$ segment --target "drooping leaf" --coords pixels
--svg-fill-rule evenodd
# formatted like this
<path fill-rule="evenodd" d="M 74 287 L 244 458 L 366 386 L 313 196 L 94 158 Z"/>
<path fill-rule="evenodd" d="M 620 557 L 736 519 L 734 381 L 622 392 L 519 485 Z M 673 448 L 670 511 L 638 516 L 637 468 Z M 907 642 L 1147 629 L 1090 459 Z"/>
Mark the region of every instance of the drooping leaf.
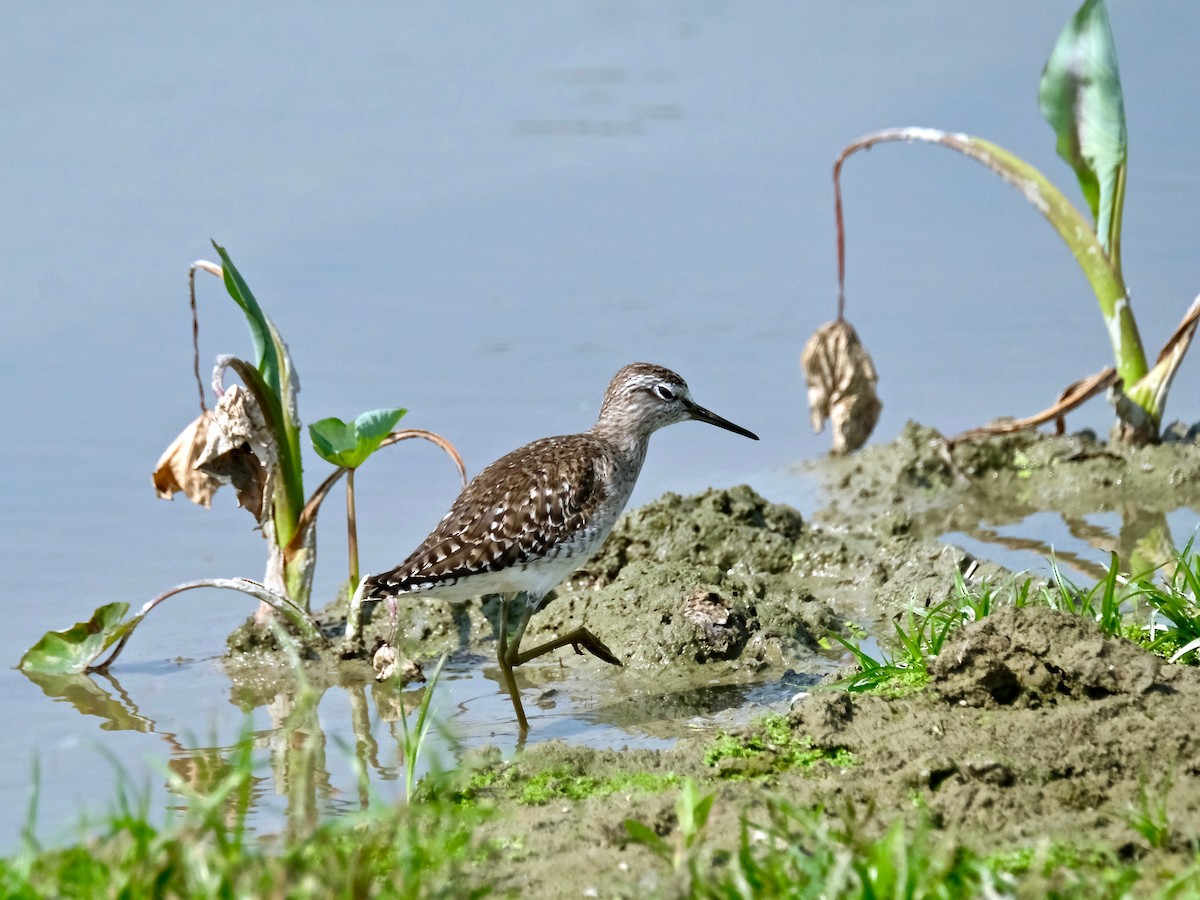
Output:
<path fill-rule="evenodd" d="M 195 462 L 198 468 L 212 477 L 217 484 L 232 484 L 237 493 L 239 504 L 251 512 L 261 526 L 270 515 L 275 470 L 278 453 L 277 437 L 267 425 L 263 412 L 253 394 L 241 385 L 233 385 L 223 393 L 213 413 L 204 448 Z"/>
<path fill-rule="evenodd" d="M 221 483 L 217 478 L 196 468 L 197 461 L 204 449 L 213 415 L 211 411 L 205 410 L 197 419 L 187 426 L 161 456 L 152 475 L 154 485 L 159 498 L 172 499 L 175 493 L 182 492 L 194 503 L 210 508 L 212 498 Z"/>
<path fill-rule="evenodd" d="M 379 447 L 395 425 L 406 413 L 405 409 L 392 408 L 369 411 L 362 414 L 352 423 L 347 423 L 336 417 L 327 418 L 311 424 L 309 430 L 314 448 L 323 459 L 339 467 L 357 468 Z"/>
<path fill-rule="evenodd" d="M 1116 257 L 1124 190 L 1124 173 L 1127 155 L 1125 116 L 1114 41 L 1104 0 L 1086 0 L 1063 30 L 1045 68 L 1039 90 L 1039 105 L 1044 116 L 1057 133 L 1057 153 L 1073 167 L 1094 219 L 1097 234 L 1107 253 Z"/>
<path fill-rule="evenodd" d="M 878 378 L 872 359 L 861 343 L 853 327 L 846 320 L 835 320 L 819 328 L 807 342 L 802 352 L 801 365 L 806 377 L 813 432 L 821 433 L 826 419 L 831 420 L 833 433 L 832 453 L 840 455 L 851 452 L 864 444 L 878 420 L 882 407 L 875 390 Z"/>
<path fill-rule="evenodd" d="M 80 622 L 65 630 L 48 632 L 24 654 L 19 664 L 21 670 L 46 675 L 60 675 L 83 672 L 106 650 L 121 638 L 139 617 L 126 622 L 122 621 L 129 608 L 129 603 L 117 601 L 98 608 L 88 620 Z"/>

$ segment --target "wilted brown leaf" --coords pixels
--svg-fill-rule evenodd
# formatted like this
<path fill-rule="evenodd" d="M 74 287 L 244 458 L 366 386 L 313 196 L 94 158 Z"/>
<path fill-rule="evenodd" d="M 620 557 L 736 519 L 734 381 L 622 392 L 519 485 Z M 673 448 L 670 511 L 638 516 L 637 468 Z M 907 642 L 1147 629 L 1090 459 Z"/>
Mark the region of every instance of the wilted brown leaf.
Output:
<path fill-rule="evenodd" d="M 805 345 L 801 358 L 801 365 L 806 377 L 813 432 L 820 433 L 827 418 L 832 424 L 833 436 L 832 453 L 845 454 L 858 448 L 867 440 L 876 425 L 882 406 L 875 389 L 878 378 L 872 359 L 861 343 L 853 327 L 842 318 L 820 327 Z"/>
<path fill-rule="evenodd" d="M 277 459 L 277 450 L 274 439 L 253 396 L 240 385 L 234 385 L 224 392 L 214 410 L 205 445 L 196 462 L 196 467 L 212 476 L 220 484 L 231 483 L 237 493 L 238 503 L 250 511 L 261 525 L 270 518 L 272 481 Z"/>
<path fill-rule="evenodd" d="M 157 494 L 164 499 L 172 499 L 175 493 L 182 492 L 193 502 L 206 507 L 211 507 L 211 499 L 222 482 L 210 474 L 196 469 L 197 460 L 204 449 L 213 416 L 211 411 L 205 410 L 200 416 L 184 429 L 161 456 L 152 477 Z"/>

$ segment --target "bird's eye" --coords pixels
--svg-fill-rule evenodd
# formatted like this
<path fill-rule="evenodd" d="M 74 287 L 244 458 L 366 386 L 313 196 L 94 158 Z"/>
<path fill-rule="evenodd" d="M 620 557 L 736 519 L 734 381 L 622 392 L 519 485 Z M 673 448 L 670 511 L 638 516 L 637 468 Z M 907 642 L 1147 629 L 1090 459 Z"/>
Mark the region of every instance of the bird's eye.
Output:
<path fill-rule="evenodd" d="M 654 393 L 661 399 L 665 401 L 669 401 L 674 400 L 676 396 L 674 390 L 663 384 L 658 384 L 653 389 Z"/>

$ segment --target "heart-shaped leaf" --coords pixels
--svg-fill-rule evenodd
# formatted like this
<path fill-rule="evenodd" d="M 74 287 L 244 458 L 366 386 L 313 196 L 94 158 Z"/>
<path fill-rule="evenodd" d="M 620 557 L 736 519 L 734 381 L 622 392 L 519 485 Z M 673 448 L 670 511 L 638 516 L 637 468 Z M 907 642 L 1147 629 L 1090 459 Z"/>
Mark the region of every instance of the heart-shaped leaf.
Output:
<path fill-rule="evenodd" d="M 122 621 L 129 608 L 129 603 L 117 601 L 98 608 L 87 621 L 77 623 L 67 630 L 47 633 L 20 659 L 19 668 L 27 672 L 34 672 L 46 675 L 58 675 L 83 672 L 106 650 L 122 637 L 141 617 Z"/>
<path fill-rule="evenodd" d="M 362 414 L 351 424 L 335 417 L 323 419 L 310 425 L 309 430 L 314 448 L 323 459 L 337 466 L 347 468 L 357 468 L 376 450 L 406 412 L 403 408 L 375 409 Z"/>

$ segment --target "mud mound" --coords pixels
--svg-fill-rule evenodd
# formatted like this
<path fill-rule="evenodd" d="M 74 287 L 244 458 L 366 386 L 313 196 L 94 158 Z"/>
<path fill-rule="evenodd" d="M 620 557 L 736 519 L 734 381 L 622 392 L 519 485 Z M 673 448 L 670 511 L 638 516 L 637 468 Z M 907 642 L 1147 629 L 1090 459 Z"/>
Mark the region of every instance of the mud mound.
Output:
<path fill-rule="evenodd" d="M 791 569 L 795 543 L 804 528 L 801 514 L 791 507 L 767 501 L 746 485 L 725 489 L 710 489 L 691 498 L 669 493 L 649 504 L 624 515 L 601 551 L 573 579 L 607 585 L 625 566 L 640 560 L 683 561 L 724 570 L 734 569 L 749 574 L 779 574 Z"/>
<path fill-rule="evenodd" d="M 820 689 L 795 702 L 787 720 L 796 739 L 849 765 L 820 764 L 771 772 L 767 779 L 724 780 L 710 761 L 713 733 L 685 737 L 671 750 L 637 756 L 636 771 L 699 778 L 716 797 L 706 839 L 712 847 L 735 848 L 746 816 L 753 821 L 766 791 L 801 808 L 874 810 L 855 826 L 881 833 L 897 818 L 930 821 L 981 853 L 1070 853 L 1088 854 L 1102 848 L 1124 861 L 1144 859 L 1148 871 L 1173 872 L 1193 863 L 1200 824 L 1200 737 L 1195 714 L 1200 705 L 1200 671 L 1162 663 L 1126 640 L 1104 638 L 1093 623 L 1043 608 L 1007 608 L 962 631 L 937 658 L 934 682 L 919 694 L 897 699 Z M 651 824 L 668 838 L 675 827 L 673 790 L 647 794 L 626 790 L 576 804 L 554 803 L 518 809 L 496 834 L 548 834 L 565 853 L 588 852 L 587 873 L 626 870 L 631 884 L 655 871 L 649 860 L 628 852 L 621 825 L 630 816 Z M 509 765 L 519 768 L 509 779 L 529 779 L 548 766 L 560 777 L 574 773 L 610 775 L 622 758 L 596 750 L 535 747 Z M 496 871 L 501 883 L 544 889 L 561 883 L 561 859 L 538 852 Z M 1153 848 L 1133 825 L 1148 798 L 1166 803 L 1161 840 Z"/>
<path fill-rule="evenodd" d="M 898 811 L 917 803 L 930 811 L 939 825 L 957 828 L 984 848 L 1048 838 L 1069 845 L 1107 845 L 1131 853 L 1147 852 L 1129 823 L 1144 790 L 1163 791 L 1164 779 L 1175 779 L 1170 801 L 1172 838 L 1181 850 L 1200 829 L 1200 743 L 1194 721 L 1200 698 L 1200 671 L 1163 663 L 1127 641 L 1103 637 L 1092 622 L 1049 610 L 1008 608 L 962 630 L 932 664 L 934 678 L 928 690 L 902 700 L 819 691 L 795 704 L 790 718 L 794 729 L 812 736 L 815 747 L 853 752 L 861 764 L 841 775 L 836 785 L 796 785 L 809 802 L 831 790 L 856 802 L 877 801 L 882 808 Z"/>
<path fill-rule="evenodd" d="M 598 634 L 629 669 L 679 670 L 691 665 L 706 665 L 710 674 L 756 673 L 766 666 L 795 666 L 800 655 L 811 657 L 817 641 L 837 620 L 824 604 L 775 580 L 770 585 L 762 578 L 734 575 L 715 567 L 677 561 L 663 562 L 640 560 L 622 568 L 612 583 L 595 590 L 565 591 L 535 618 L 530 631 L 559 633 L 578 623 Z"/>
<path fill-rule="evenodd" d="M 958 631 L 929 667 L 932 690 L 947 701 L 964 706 L 987 708 L 1006 706 L 1037 708 L 1075 700 L 1170 691 L 1181 670 L 1163 665 L 1160 660 L 1128 641 L 1106 638 L 1093 622 L 1046 608 L 1005 608 Z"/>

